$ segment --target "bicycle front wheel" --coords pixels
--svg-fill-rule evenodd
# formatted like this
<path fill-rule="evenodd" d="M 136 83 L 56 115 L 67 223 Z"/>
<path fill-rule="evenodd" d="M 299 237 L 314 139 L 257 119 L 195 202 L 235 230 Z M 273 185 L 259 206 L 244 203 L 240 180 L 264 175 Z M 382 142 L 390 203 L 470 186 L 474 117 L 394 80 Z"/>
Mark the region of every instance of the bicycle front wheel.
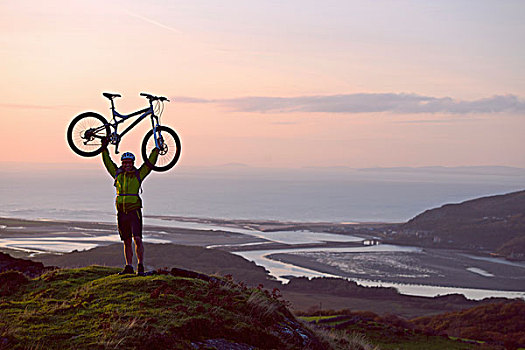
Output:
<path fill-rule="evenodd" d="M 102 139 L 110 135 L 110 129 L 107 120 L 102 115 L 92 112 L 85 112 L 74 118 L 69 125 L 67 132 L 67 136 L 68 144 L 75 153 L 85 157 L 92 157 L 102 152 L 103 146 Z"/>
<path fill-rule="evenodd" d="M 155 138 L 153 134 L 153 130 L 148 131 L 143 140 L 142 145 L 142 156 L 146 164 L 156 171 L 160 172 L 169 170 L 176 164 L 180 157 L 181 151 L 181 143 L 178 136 L 174 130 L 166 126 L 159 126 L 156 130 L 156 135 L 159 147 L 159 154 L 156 163 L 152 164 L 147 157 L 156 146 L 155 142 Z"/>

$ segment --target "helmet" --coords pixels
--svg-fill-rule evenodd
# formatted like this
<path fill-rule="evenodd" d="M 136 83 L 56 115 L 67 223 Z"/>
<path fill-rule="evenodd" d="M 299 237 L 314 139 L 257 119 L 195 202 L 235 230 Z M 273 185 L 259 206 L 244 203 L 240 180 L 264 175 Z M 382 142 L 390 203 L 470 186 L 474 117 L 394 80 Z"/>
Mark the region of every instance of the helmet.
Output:
<path fill-rule="evenodd" d="M 129 152 L 125 152 L 121 157 L 121 161 L 126 160 L 130 160 L 134 161 L 135 159 L 135 155 L 134 157 L 133 153 Z"/>

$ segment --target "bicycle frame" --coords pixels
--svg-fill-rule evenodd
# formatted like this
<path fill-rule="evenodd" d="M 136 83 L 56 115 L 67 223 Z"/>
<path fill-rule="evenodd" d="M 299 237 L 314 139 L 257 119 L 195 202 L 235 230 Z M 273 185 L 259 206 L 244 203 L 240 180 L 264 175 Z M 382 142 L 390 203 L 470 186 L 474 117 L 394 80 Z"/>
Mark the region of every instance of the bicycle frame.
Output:
<path fill-rule="evenodd" d="M 151 120 L 154 138 L 156 147 L 159 148 L 159 145 L 157 135 L 157 128 L 159 125 L 159 121 L 158 116 L 155 115 L 152 102 L 150 106 L 141 110 L 132 113 L 127 115 L 124 115 L 117 112 L 114 106 L 113 100 L 111 100 L 111 107 L 113 120 L 107 124 L 114 129 L 110 136 L 110 140 L 111 144 L 115 145 L 115 153 L 118 154 L 118 148 L 121 138 L 138 124 L 145 118 L 149 115 L 151 115 Z M 122 133 L 118 134 L 117 129 L 118 125 L 131 118 L 136 116 L 140 115 L 136 120 L 125 129 Z M 120 120 L 115 119 L 118 117 Z"/>

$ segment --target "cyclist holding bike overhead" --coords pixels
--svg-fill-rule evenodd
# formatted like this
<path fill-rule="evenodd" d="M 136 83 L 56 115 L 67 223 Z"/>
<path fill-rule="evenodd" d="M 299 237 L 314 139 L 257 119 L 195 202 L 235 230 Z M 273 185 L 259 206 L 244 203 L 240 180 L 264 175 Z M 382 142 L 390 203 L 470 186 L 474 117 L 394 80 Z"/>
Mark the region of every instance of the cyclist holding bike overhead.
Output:
<path fill-rule="evenodd" d="M 117 193 L 116 202 L 118 231 L 124 246 L 124 253 L 126 265 L 124 269 L 118 274 L 134 274 L 132 263 L 133 254 L 132 243 L 133 237 L 138 262 L 137 271 L 137 275 L 144 275 L 144 247 L 142 239 L 142 201 L 139 195 L 142 181 L 148 176 L 152 169 L 148 164 L 144 163 L 138 169 L 134 166 L 135 156 L 129 152 L 124 153 L 121 157 L 121 167 L 118 167 L 111 159 L 107 146 L 108 142 L 105 140 L 102 155 L 104 165 L 109 173 L 114 179 L 114 183 Z M 158 148 L 154 148 L 148 158 L 150 163 L 154 165 L 160 152 Z"/>

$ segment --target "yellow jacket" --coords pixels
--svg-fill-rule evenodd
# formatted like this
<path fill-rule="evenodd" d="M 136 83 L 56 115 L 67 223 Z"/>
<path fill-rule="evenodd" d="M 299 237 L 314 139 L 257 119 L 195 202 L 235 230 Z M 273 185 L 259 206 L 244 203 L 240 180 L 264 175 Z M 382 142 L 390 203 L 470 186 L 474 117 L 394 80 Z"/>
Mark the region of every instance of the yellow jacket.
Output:
<path fill-rule="evenodd" d="M 142 164 L 139 169 L 133 168 L 133 170 L 127 172 L 119 171 L 117 166 L 111 159 L 109 152 L 107 148 L 103 150 L 102 155 L 103 162 L 108 172 L 115 180 L 115 185 L 117 193 L 116 202 L 117 211 L 127 213 L 137 209 L 142 208 L 142 202 L 139 196 L 139 190 L 141 187 L 141 183 L 152 170 L 146 163 Z M 158 155 L 158 150 L 156 147 L 151 153 L 148 159 L 152 164 L 156 163 Z"/>

